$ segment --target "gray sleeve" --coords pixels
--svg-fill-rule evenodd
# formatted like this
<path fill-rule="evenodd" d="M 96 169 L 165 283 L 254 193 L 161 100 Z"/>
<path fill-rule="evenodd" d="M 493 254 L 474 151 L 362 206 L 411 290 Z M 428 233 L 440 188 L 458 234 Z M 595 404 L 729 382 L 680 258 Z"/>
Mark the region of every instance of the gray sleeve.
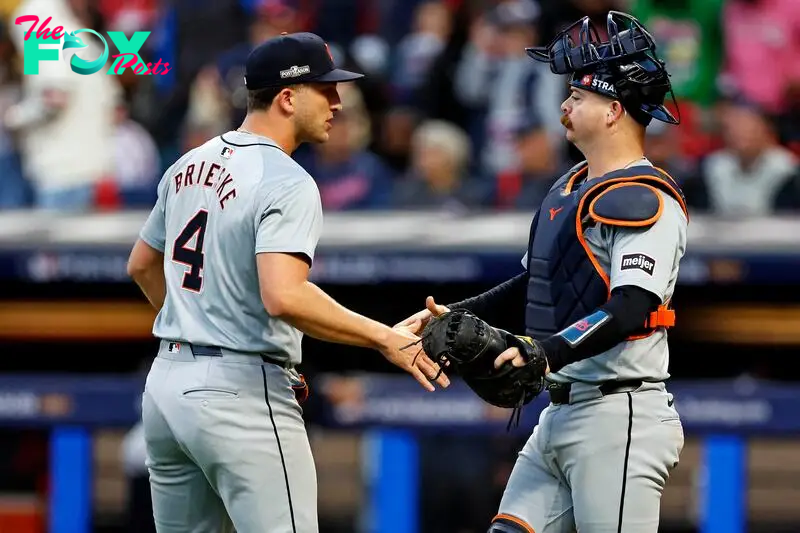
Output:
<path fill-rule="evenodd" d="M 256 210 L 256 228 L 255 253 L 279 252 L 284 253 L 303 253 L 313 262 L 315 250 L 322 231 L 323 214 L 319 191 L 315 182 L 310 178 L 295 180 L 289 185 L 272 191 L 265 195 Z"/>
<path fill-rule="evenodd" d="M 655 224 L 646 230 L 620 227 L 609 228 L 612 234 L 609 240 L 612 244 L 610 278 L 611 290 L 624 285 L 633 285 L 649 291 L 660 297 L 663 301 L 670 285 L 677 276 L 679 262 L 686 249 L 686 235 L 687 221 L 676 201 L 670 197 L 665 197 L 662 215 Z"/>
<path fill-rule="evenodd" d="M 147 244 L 153 248 L 163 253 L 165 249 L 166 231 L 165 209 L 167 192 L 168 192 L 169 177 L 174 167 L 173 164 L 164 174 L 158 186 L 158 194 L 156 202 L 141 231 L 139 237 Z"/>

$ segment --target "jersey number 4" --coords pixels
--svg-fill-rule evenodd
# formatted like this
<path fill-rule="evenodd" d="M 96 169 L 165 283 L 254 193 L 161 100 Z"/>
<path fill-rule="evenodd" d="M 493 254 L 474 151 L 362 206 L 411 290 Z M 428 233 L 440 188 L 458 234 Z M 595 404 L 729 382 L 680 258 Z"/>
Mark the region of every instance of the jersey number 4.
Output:
<path fill-rule="evenodd" d="M 203 281 L 202 272 L 204 265 L 204 254 L 203 250 L 204 240 L 209 213 L 205 210 L 200 210 L 186 225 L 174 241 L 172 258 L 174 262 L 185 265 L 190 268 L 183 275 L 182 288 L 195 292 L 201 291 Z M 194 247 L 189 246 L 194 238 Z"/>

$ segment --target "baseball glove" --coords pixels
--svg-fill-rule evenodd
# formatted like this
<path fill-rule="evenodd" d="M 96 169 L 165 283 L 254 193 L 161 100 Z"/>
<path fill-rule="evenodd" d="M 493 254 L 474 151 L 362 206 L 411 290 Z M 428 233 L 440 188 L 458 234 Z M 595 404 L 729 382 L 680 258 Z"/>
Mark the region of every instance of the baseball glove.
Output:
<path fill-rule="evenodd" d="M 476 394 L 488 403 L 499 407 L 519 409 L 530 402 L 543 391 L 547 362 L 541 346 L 534 340 L 528 337 L 520 337 L 491 326 L 468 310 L 456 309 L 431 319 L 421 333 L 422 347 L 427 355 L 442 366 L 454 370 Z M 509 360 L 498 369 L 494 368 L 494 361 L 499 354 L 515 345 L 528 363 L 522 367 L 514 367 Z"/>

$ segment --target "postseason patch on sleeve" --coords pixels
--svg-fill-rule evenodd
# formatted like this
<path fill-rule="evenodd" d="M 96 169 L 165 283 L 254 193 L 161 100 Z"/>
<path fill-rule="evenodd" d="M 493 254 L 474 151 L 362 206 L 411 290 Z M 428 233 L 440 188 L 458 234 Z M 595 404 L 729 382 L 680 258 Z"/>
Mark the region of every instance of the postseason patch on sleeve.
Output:
<path fill-rule="evenodd" d="M 598 310 L 592 314 L 576 322 L 558 333 L 572 348 L 578 345 L 612 317 L 603 310 Z"/>

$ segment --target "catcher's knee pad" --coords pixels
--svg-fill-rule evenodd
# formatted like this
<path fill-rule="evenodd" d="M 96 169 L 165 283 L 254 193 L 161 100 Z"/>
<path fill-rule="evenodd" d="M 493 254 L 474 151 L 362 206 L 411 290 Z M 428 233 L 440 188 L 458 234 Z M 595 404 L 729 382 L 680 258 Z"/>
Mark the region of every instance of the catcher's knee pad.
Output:
<path fill-rule="evenodd" d="M 521 519 L 508 515 L 498 515 L 493 520 L 487 532 L 488 533 L 534 533 L 534 529 Z"/>

